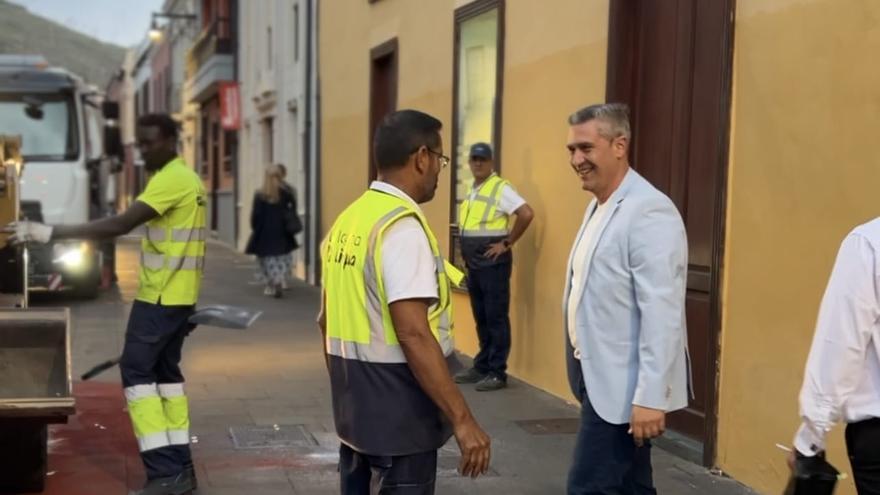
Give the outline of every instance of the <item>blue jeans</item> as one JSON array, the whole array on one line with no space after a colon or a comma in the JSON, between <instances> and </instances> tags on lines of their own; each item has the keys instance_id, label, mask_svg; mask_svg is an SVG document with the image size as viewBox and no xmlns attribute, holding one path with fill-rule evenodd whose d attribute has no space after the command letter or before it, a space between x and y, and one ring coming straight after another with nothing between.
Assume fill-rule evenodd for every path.
<instances>
[{"instance_id":1,"label":"blue jeans","mask_svg":"<svg viewBox=\"0 0 880 495\"><path fill-rule=\"evenodd\" d=\"M511 347L511 332L509 320L511 261L483 268L468 269L467 282L473 315L475 320L480 349L474 360L474 368L482 373L495 375L502 380L506 380L507 361Z\"/></svg>"},{"instance_id":2,"label":"blue jeans","mask_svg":"<svg viewBox=\"0 0 880 495\"><path fill-rule=\"evenodd\" d=\"M342 443L340 450L340 459L339 468L341 480L341 495L434 495L437 465L437 450L418 454L399 456L382 456L362 454Z\"/></svg>"},{"instance_id":3,"label":"blue jeans","mask_svg":"<svg viewBox=\"0 0 880 495\"><path fill-rule=\"evenodd\" d=\"M582 407L581 422L574 453L573 463L569 473L567 495L657 495L653 485L650 447L650 443L646 442L643 447L636 447L632 435L628 433L629 424L617 425L606 422L596 413L585 392Z\"/></svg>"}]
</instances>

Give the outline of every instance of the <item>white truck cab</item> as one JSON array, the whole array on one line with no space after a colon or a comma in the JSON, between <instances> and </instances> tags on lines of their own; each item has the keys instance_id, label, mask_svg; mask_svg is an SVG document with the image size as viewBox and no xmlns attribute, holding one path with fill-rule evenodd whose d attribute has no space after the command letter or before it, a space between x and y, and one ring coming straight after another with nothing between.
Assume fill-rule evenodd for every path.
<instances>
[{"instance_id":1,"label":"white truck cab","mask_svg":"<svg viewBox=\"0 0 880 495\"><path fill-rule=\"evenodd\" d=\"M109 176L117 168L107 149L118 155L120 147L117 142L106 143L101 109L102 95L96 88L87 85L77 76L63 69L49 67L44 58L38 56L0 55L0 134L21 136L24 167L21 177L22 214L27 218L52 225L79 224L107 215L109 206L107 191L110 183ZM94 296L100 284L105 257L112 257L112 244L81 241L62 241L42 247L31 247L29 286L37 290L54 290L71 289L87 296ZM118 139L118 134L109 133L109 140Z\"/></svg>"}]
</instances>

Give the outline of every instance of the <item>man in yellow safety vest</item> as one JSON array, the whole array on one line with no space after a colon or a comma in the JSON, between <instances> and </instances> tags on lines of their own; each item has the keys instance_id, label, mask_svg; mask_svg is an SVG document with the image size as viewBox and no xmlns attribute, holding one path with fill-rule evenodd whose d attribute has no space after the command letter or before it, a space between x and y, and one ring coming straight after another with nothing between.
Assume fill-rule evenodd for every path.
<instances>
[{"instance_id":1,"label":"man in yellow safety vest","mask_svg":"<svg viewBox=\"0 0 880 495\"><path fill-rule=\"evenodd\" d=\"M441 170L450 162L442 152L441 121L421 112L406 109L388 115L375 132L374 153L379 178L335 220L322 246L323 302L318 321L324 335L326 358L330 376L336 429L341 442L340 467L342 494L352 494L379 493L417 495L434 493L438 450L454 434L462 454L460 473L475 477L489 469L490 440L476 422L449 372L454 362L450 279L455 279L454 268L444 262L436 239L419 205L433 199Z\"/></svg>"},{"instance_id":2,"label":"man in yellow safety vest","mask_svg":"<svg viewBox=\"0 0 880 495\"><path fill-rule=\"evenodd\" d=\"M532 209L507 180L496 173L492 147L488 144L480 142L470 147L469 163L474 179L472 190L459 207L458 220L461 252L467 267L467 285L480 347L471 368L458 373L454 379L459 383L476 383L476 391L495 391L507 386L507 360L511 347L511 331L509 317L510 293L510 281L512 266L512 247L523 234L532 221L534 214ZM511 229L510 216L517 217Z\"/></svg>"},{"instance_id":3,"label":"man in yellow safety vest","mask_svg":"<svg viewBox=\"0 0 880 495\"><path fill-rule=\"evenodd\" d=\"M178 125L168 114L146 114L138 119L136 133L137 143L147 171L152 174L145 190L125 213L85 224L49 226L34 222L18 222L14 227L13 242L46 242L63 239L107 239L123 235L145 223L146 234L141 243L139 289L131 310L120 365L125 396L148 480L140 495L185 495L197 488L190 450L188 402L183 389L184 380L179 365L184 338L191 329L188 322L199 296L205 252L206 228L206 197L202 179L177 156Z\"/></svg>"}]
</instances>

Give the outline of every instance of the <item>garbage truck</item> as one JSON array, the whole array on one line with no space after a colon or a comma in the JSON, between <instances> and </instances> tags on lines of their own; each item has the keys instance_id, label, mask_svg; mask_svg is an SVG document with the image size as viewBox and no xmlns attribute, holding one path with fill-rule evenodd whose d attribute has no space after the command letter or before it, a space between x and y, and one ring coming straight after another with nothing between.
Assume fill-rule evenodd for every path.
<instances>
[{"instance_id":1,"label":"garbage truck","mask_svg":"<svg viewBox=\"0 0 880 495\"><path fill-rule=\"evenodd\" d=\"M118 104L104 101L102 92L68 70L50 66L42 56L0 54L0 135L16 135L21 137L21 152L26 165L20 178L21 194L21 217L54 225L78 224L113 214L115 174L121 170L122 148L118 126L113 125L118 116ZM106 276L115 252L114 242L61 241L33 248L29 254L28 286L31 291L73 291L84 297L94 297Z\"/></svg>"}]
</instances>

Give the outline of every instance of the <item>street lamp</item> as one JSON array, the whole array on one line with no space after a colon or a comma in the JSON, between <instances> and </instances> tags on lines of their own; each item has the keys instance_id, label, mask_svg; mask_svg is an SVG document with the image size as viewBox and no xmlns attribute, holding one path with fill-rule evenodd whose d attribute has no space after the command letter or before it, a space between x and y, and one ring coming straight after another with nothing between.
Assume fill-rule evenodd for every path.
<instances>
[{"instance_id":1,"label":"street lamp","mask_svg":"<svg viewBox=\"0 0 880 495\"><path fill-rule=\"evenodd\" d=\"M161 40L163 36L163 34L156 22L154 18L151 22L150 28L148 32L148 38L153 42L157 42Z\"/></svg>"},{"instance_id":2,"label":"street lamp","mask_svg":"<svg viewBox=\"0 0 880 495\"><path fill-rule=\"evenodd\" d=\"M193 14L165 13L159 12L153 12L151 20L150 28L148 32L148 36L151 41L156 42L160 41L163 36L163 32L160 28L157 22L156 18L165 18L173 21L174 19L184 20L190 22L197 20L197 16Z\"/></svg>"}]
</instances>

